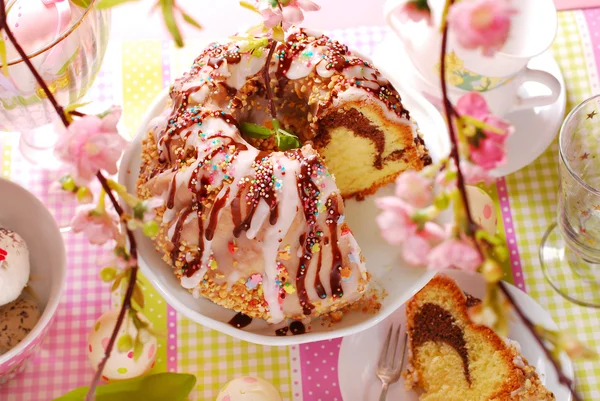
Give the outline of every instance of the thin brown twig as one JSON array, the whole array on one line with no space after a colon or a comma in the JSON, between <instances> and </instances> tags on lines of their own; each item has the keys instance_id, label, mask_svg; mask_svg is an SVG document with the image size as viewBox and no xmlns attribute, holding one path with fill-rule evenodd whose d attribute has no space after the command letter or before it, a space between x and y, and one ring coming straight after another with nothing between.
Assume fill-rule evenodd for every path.
<instances>
[{"instance_id":1,"label":"thin brown twig","mask_svg":"<svg viewBox=\"0 0 600 401\"><path fill-rule=\"evenodd\" d=\"M446 55L448 36L448 24L446 23L443 29L442 38L440 72L441 86L442 90L443 104L450 137L451 147L450 156L454 159L457 170L457 187L460 193L464 208L466 213L467 221L466 233L470 236L474 236L477 225L472 218L466 190L464 177L460 168L460 158L457 138L452 119L454 109L448 97L446 75ZM476 241L475 242L480 254L482 254ZM450 0L450 6L455 2Z\"/></svg>"},{"instance_id":2,"label":"thin brown twig","mask_svg":"<svg viewBox=\"0 0 600 401\"><path fill-rule=\"evenodd\" d=\"M95 397L95 391L99 382L102 377L102 373L114 347L118 334L123 323L128 309L131 307L131 301L137 278L138 267L136 263L131 269L128 283L122 305L118 315L116 324L108 343L103 357L96 370L94 377L86 395L85 401L93 401ZM124 211L116 199L106 179L99 171L96 176L100 182L104 190L107 194L120 218L122 218ZM137 260L137 251L136 242L134 237L132 231L126 228L126 232L130 243L130 255L133 260Z\"/></svg>"},{"instance_id":3,"label":"thin brown twig","mask_svg":"<svg viewBox=\"0 0 600 401\"><path fill-rule=\"evenodd\" d=\"M582 399L576 391L575 392L573 381L564 374L558 362L556 361L551 352L541 338L537 335L537 331L534 324L524 313L520 308L515 305L517 304L508 290L506 284L501 281L498 284L504 295L510 303L514 306L514 310L525 325L533 335L537 343L539 344L547 358L552 364L557 374L560 383L566 386L572 394L574 401L582 401Z\"/></svg>"}]
</instances>

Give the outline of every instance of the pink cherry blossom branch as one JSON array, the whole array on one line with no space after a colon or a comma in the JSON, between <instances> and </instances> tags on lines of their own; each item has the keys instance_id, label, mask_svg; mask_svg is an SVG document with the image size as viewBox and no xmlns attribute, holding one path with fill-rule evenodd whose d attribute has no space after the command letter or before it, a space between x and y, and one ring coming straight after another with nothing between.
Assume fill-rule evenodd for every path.
<instances>
[{"instance_id":1,"label":"pink cherry blossom branch","mask_svg":"<svg viewBox=\"0 0 600 401\"><path fill-rule=\"evenodd\" d=\"M120 310L117 319L115 327L112 332L103 357L97 367L94 377L86 395L85 401L93 401L95 397L95 390L102 376L102 373L111 354L117 340L118 334L123 323L127 312L131 307L131 302L137 278L138 267L137 262L130 270L129 280ZM109 198L121 220L123 220L124 211L114 195L106 179L102 173L98 170L96 176ZM126 224L124 224L130 247L129 253L132 260L137 260L137 244L132 231L128 229Z\"/></svg>"},{"instance_id":2,"label":"pink cherry blossom branch","mask_svg":"<svg viewBox=\"0 0 600 401\"><path fill-rule=\"evenodd\" d=\"M457 170L457 185L465 210L467 221L467 227L466 234L472 238L476 248L483 257L483 253L478 242L475 237L475 233L477 226L472 218L466 192L465 180L460 167L460 157L457 138L453 121L453 117L459 117L456 111L449 100L448 93L446 75L446 59L448 36L448 23L444 22L442 37L440 68L440 76L444 110L450 138L451 146L450 158L454 159ZM559 378L560 383L566 386L572 395L575 401L582 401L582 399L575 390L572 380L565 376L562 370L543 340L539 335L534 325L517 304L507 289L505 284L500 280L497 284L520 318L542 348L545 354L551 362ZM454 4L454 0L448 0L447 5L448 8Z\"/></svg>"},{"instance_id":3,"label":"pink cherry blossom branch","mask_svg":"<svg viewBox=\"0 0 600 401\"><path fill-rule=\"evenodd\" d=\"M106 348L103 358L99 364L91 384L85 398L86 401L93 401L95 397L95 390L102 376L102 373L114 347L118 334L123 323L127 312L131 307L131 302L137 278L138 267L137 264L130 269L129 281L116 323ZM65 113L64 109L58 102L50 89L29 59L26 53L18 42L8 26L5 4L5 0L0 0L0 31L3 29L7 37L18 53L46 95L65 127L69 127L70 123ZM123 223L124 211L111 190L106 179L99 170L96 176L110 200L115 210ZM132 259L137 261L137 245L132 231L128 229L126 224L123 224L129 242L130 248L129 252ZM83 116L83 113L72 111L70 113L76 116Z\"/></svg>"}]
</instances>

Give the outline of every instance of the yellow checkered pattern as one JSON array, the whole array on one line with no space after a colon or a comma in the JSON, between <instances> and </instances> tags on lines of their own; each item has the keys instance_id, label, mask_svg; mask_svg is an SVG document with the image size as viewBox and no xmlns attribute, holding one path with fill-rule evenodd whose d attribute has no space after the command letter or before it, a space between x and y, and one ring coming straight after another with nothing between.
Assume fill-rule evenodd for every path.
<instances>
[{"instance_id":1,"label":"yellow checkered pattern","mask_svg":"<svg viewBox=\"0 0 600 401\"><path fill-rule=\"evenodd\" d=\"M533 163L520 171L507 177L507 182L518 244L528 293L550 312L560 328L571 328L576 330L577 335L581 340L600 350L600 312L596 310L577 306L558 295L545 280L539 261L538 252L541 240L545 231L556 219L558 196L558 145L556 141ZM568 110L592 95L580 34L575 13L563 13L559 13L559 32L553 47L554 55L560 66L566 82ZM600 362L576 362L576 382L578 390L585 400L593 401L600 400Z\"/></svg>"}]
</instances>

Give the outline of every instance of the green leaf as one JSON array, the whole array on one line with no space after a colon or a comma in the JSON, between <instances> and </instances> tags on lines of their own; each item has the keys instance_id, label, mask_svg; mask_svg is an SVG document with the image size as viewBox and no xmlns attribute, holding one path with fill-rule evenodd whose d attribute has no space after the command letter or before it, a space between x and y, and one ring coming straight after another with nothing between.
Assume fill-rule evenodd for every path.
<instances>
[{"instance_id":1,"label":"green leaf","mask_svg":"<svg viewBox=\"0 0 600 401\"><path fill-rule=\"evenodd\" d=\"M196 384L196 379L193 375L181 373L172 373L169 372L146 376L124 381L120 381L97 387L95 401L130 401L134 400L153 401L185 401ZM89 386L85 386L77 389L61 397L53 401L84 401Z\"/></svg>"},{"instance_id":2,"label":"green leaf","mask_svg":"<svg viewBox=\"0 0 600 401\"><path fill-rule=\"evenodd\" d=\"M113 267L106 267L101 270L100 275L102 281L107 282L111 282L115 279L116 275L116 269Z\"/></svg>"},{"instance_id":3,"label":"green leaf","mask_svg":"<svg viewBox=\"0 0 600 401\"><path fill-rule=\"evenodd\" d=\"M136 329L140 330L144 328L147 328L149 324L148 323L141 320L138 316L136 311L132 309L129 310L129 315L133 322Z\"/></svg>"},{"instance_id":4,"label":"green leaf","mask_svg":"<svg viewBox=\"0 0 600 401\"><path fill-rule=\"evenodd\" d=\"M113 292L117 290L120 286L124 276L121 274L120 274L116 276L116 277L111 288L111 292Z\"/></svg>"},{"instance_id":5,"label":"green leaf","mask_svg":"<svg viewBox=\"0 0 600 401\"><path fill-rule=\"evenodd\" d=\"M280 150L284 151L299 148L301 144L298 137L282 129L279 129L276 138L277 145Z\"/></svg>"},{"instance_id":6,"label":"green leaf","mask_svg":"<svg viewBox=\"0 0 600 401\"><path fill-rule=\"evenodd\" d=\"M163 15L164 21L168 30L171 34L178 48L179 47L183 47L183 39L175 18L174 11L174 0L160 0L161 8Z\"/></svg>"},{"instance_id":7,"label":"green leaf","mask_svg":"<svg viewBox=\"0 0 600 401\"><path fill-rule=\"evenodd\" d=\"M134 346L133 357L134 361L137 361L142 354L144 349L144 343L140 342L139 335L136 339Z\"/></svg>"},{"instance_id":8,"label":"green leaf","mask_svg":"<svg viewBox=\"0 0 600 401\"><path fill-rule=\"evenodd\" d=\"M8 67L8 62L7 55L6 44L3 38L0 35L0 60L2 64L2 74L8 77L9 76Z\"/></svg>"},{"instance_id":9,"label":"green leaf","mask_svg":"<svg viewBox=\"0 0 600 401\"><path fill-rule=\"evenodd\" d=\"M72 104L64 108L65 113L68 113L77 109L85 106L92 103L91 101L89 102L78 103Z\"/></svg>"},{"instance_id":10,"label":"green leaf","mask_svg":"<svg viewBox=\"0 0 600 401\"><path fill-rule=\"evenodd\" d=\"M68 175L63 176L58 180L61 184L61 188L66 191L73 192L75 192L78 188L75 183L73 178L70 174L66 174Z\"/></svg>"},{"instance_id":11,"label":"green leaf","mask_svg":"<svg viewBox=\"0 0 600 401\"><path fill-rule=\"evenodd\" d=\"M114 7L120 5L124 3L129 2L140 1L138 0L99 0L95 3L95 7L98 9L105 9ZM90 0L86 0L84 1L88 1Z\"/></svg>"},{"instance_id":12,"label":"green leaf","mask_svg":"<svg viewBox=\"0 0 600 401\"><path fill-rule=\"evenodd\" d=\"M245 1L240 1L239 3L242 7L254 12L262 15L258 9L253 5Z\"/></svg>"},{"instance_id":13,"label":"green leaf","mask_svg":"<svg viewBox=\"0 0 600 401\"><path fill-rule=\"evenodd\" d=\"M133 346L133 340L130 334L125 334L121 336L120 336L117 341L117 348L120 353L125 353L129 351Z\"/></svg>"},{"instance_id":14,"label":"green leaf","mask_svg":"<svg viewBox=\"0 0 600 401\"><path fill-rule=\"evenodd\" d=\"M88 8L92 0L71 0L71 4L72 3L82 8Z\"/></svg>"},{"instance_id":15,"label":"green leaf","mask_svg":"<svg viewBox=\"0 0 600 401\"><path fill-rule=\"evenodd\" d=\"M241 126L242 133L248 136L248 137L264 139L271 137L273 135L273 131L263 126L256 124L244 122Z\"/></svg>"},{"instance_id":16,"label":"green leaf","mask_svg":"<svg viewBox=\"0 0 600 401\"><path fill-rule=\"evenodd\" d=\"M132 296L133 300L137 303L139 307L143 309L145 304L144 296L142 291L139 285L136 283L134 287Z\"/></svg>"},{"instance_id":17,"label":"green leaf","mask_svg":"<svg viewBox=\"0 0 600 401\"><path fill-rule=\"evenodd\" d=\"M185 22L186 22L190 25L200 30L203 29L203 28L200 23L199 23L190 15L181 10L180 11Z\"/></svg>"},{"instance_id":18,"label":"green leaf","mask_svg":"<svg viewBox=\"0 0 600 401\"><path fill-rule=\"evenodd\" d=\"M156 236L158 233L160 228L158 223L156 221L152 220L153 221L148 221L144 223L142 230L143 234L146 236L151 238Z\"/></svg>"},{"instance_id":19,"label":"green leaf","mask_svg":"<svg viewBox=\"0 0 600 401\"><path fill-rule=\"evenodd\" d=\"M285 38L284 32L282 27L280 26L282 25L277 25L272 29L273 33L273 39L279 42L283 42Z\"/></svg>"}]
</instances>

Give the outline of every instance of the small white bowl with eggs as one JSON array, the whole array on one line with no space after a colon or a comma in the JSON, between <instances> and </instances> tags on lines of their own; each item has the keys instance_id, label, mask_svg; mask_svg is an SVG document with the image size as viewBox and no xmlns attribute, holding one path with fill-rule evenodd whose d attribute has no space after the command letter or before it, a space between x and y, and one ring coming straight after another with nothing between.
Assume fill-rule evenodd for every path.
<instances>
[{"instance_id":1,"label":"small white bowl with eggs","mask_svg":"<svg viewBox=\"0 0 600 401\"><path fill-rule=\"evenodd\" d=\"M15 183L0 178L0 227L13 231L25 240L29 250L30 274L29 283L26 290L30 299L39 307L41 315L36 324L21 341L6 352L0 355L0 384L3 384L25 369L29 360L40 347L50 327L60 301L66 283L66 252L62 236L53 216L40 200L27 190Z\"/></svg>"}]
</instances>

